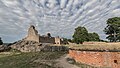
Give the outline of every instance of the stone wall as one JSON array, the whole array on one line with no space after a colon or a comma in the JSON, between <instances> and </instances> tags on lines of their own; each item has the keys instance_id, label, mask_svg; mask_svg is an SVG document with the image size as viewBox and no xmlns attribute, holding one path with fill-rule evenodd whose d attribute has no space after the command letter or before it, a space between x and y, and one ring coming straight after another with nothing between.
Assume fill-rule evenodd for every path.
<instances>
[{"instance_id":1,"label":"stone wall","mask_svg":"<svg viewBox=\"0 0 120 68\"><path fill-rule=\"evenodd\" d=\"M24 38L24 40L29 41L34 41L40 43L47 43L56 44L60 44L58 45L62 44L61 38L57 37L51 37L51 34L49 32L48 34L44 36L40 36L38 33L38 32L33 25L31 25L28 31L28 34L26 38Z\"/></svg>"},{"instance_id":2,"label":"stone wall","mask_svg":"<svg viewBox=\"0 0 120 68\"><path fill-rule=\"evenodd\" d=\"M10 45L11 48L14 49L18 50L22 52L37 52L42 51L40 50L44 47L42 46L41 45L41 44L37 42L33 41L20 40L16 42L15 42Z\"/></svg>"},{"instance_id":3,"label":"stone wall","mask_svg":"<svg viewBox=\"0 0 120 68\"><path fill-rule=\"evenodd\" d=\"M55 38L53 37L44 37L40 36L40 42L45 43L50 43L55 44Z\"/></svg>"},{"instance_id":4,"label":"stone wall","mask_svg":"<svg viewBox=\"0 0 120 68\"><path fill-rule=\"evenodd\" d=\"M68 50L68 47L64 46L51 46L47 45L40 51L47 51L51 52L58 51L63 51L68 52L69 48Z\"/></svg>"},{"instance_id":5,"label":"stone wall","mask_svg":"<svg viewBox=\"0 0 120 68\"><path fill-rule=\"evenodd\" d=\"M56 37L55 40L55 44L59 44L58 45L62 44L62 42L60 38L58 37Z\"/></svg>"},{"instance_id":6,"label":"stone wall","mask_svg":"<svg viewBox=\"0 0 120 68\"><path fill-rule=\"evenodd\" d=\"M6 45L0 45L0 52L8 51L12 48Z\"/></svg>"},{"instance_id":7,"label":"stone wall","mask_svg":"<svg viewBox=\"0 0 120 68\"><path fill-rule=\"evenodd\" d=\"M100 67L106 67L115 68L119 68L120 66L120 52L101 52L87 51L83 51L73 50L69 50L69 53L70 57L71 57L77 61L78 62L79 62L93 66Z\"/></svg>"},{"instance_id":8,"label":"stone wall","mask_svg":"<svg viewBox=\"0 0 120 68\"><path fill-rule=\"evenodd\" d=\"M47 51L68 51L68 47L64 46L58 46L52 45L49 43L40 43L32 41L20 40L16 42L15 42L9 46L13 49L18 50L22 52L34 52Z\"/></svg>"}]
</instances>

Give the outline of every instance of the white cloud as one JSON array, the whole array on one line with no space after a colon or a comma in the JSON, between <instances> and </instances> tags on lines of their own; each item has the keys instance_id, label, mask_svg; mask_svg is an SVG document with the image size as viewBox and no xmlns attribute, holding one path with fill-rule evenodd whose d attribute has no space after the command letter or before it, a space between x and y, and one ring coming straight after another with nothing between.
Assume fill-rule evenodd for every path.
<instances>
[{"instance_id":1,"label":"white cloud","mask_svg":"<svg viewBox=\"0 0 120 68\"><path fill-rule=\"evenodd\" d=\"M106 25L106 20L109 18L116 16L120 16L120 12L119 14L120 8L120 0L1 0L0 3L0 35L6 42L13 41L20 39L25 36L25 35L27 32L27 28L28 28L30 24L34 24L37 28L38 29L40 34L46 34L46 32L50 32L55 36L59 36L57 35L63 36L69 38L71 38L75 28L78 26L84 26L91 32L95 32L99 33L102 39L106 37L105 36L103 32L103 30ZM13 38L11 39L7 39L7 37L9 38Z\"/></svg>"}]
</instances>

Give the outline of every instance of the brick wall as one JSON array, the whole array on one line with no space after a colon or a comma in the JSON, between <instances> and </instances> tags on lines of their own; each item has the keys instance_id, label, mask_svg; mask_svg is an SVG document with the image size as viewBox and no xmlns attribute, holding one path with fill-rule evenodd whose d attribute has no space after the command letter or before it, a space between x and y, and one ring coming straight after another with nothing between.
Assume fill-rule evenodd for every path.
<instances>
[{"instance_id":1,"label":"brick wall","mask_svg":"<svg viewBox=\"0 0 120 68\"><path fill-rule=\"evenodd\" d=\"M83 51L73 50L69 50L69 55L78 62L84 63L90 65L98 67L106 67L115 68L119 68L120 66L120 52L102 52L88 51Z\"/></svg>"}]
</instances>

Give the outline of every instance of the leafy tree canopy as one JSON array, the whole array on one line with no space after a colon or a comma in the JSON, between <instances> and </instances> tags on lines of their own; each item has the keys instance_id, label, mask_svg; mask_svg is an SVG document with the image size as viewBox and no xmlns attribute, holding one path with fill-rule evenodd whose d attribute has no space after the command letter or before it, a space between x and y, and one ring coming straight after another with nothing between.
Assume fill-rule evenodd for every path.
<instances>
[{"instance_id":1,"label":"leafy tree canopy","mask_svg":"<svg viewBox=\"0 0 120 68\"><path fill-rule=\"evenodd\" d=\"M83 43L85 41L99 41L100 39L99 40L99 35L96 33L88 33L87 29L84 27L78 26L80 27L75 28L75 31L73 37L73 41L78 44L81 43Z\"/></svg>"},{"instance_id":2,"label":"leafy tree canopy","mask_svg":"<svg viewBox=\"0 0 120 68\"><path fill-rule=\"evenodd\" d=\"M83 42L88 40L88 36L87 38L88 34L88 32L86 28L84 27L78 26L80 27L75 28L75 31L73 37L73 41L76 43L83 43Z\"/></svg>"},{"instance_id":3,"label":"leafy tree canopy","mask_svg":"<svg viewBox=\"0 0 120 68\"><path fill-rule=\"evenodd\" d=\"M94 32L95 33L89 33L88 37L89 39L89 41L100 41L99 36L98 34Z\"/></svg>"},{"instance_id":4,"label":"leafy tree canopy","mask_svg":"<svg viewBox=\"0 0 120 68\"><path fill-rule=\"evenodd\" d=\"M109 18L107 21L107 25L104 30L105 34L109 36L105 37L112 42L115 42L120 41L120 17L116 17L112 18Z\"/></svg>"}]
</instances>

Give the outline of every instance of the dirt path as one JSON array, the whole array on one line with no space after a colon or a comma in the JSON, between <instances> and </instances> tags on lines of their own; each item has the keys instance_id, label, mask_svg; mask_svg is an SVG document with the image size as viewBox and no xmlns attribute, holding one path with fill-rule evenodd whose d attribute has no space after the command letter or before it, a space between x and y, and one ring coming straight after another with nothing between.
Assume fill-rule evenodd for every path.
<instances>
[{"instance_id":1,"label":"dirt path","mask_svg":"<svg viewBox=\"0 0 120 68\"><path fill-rule=\"evenodd\" d=\"M65 55L55 61L59 62L57 64L57 65L64 68L81 68L77 66L69 63L66 61L66 58L70 57L67 55Z\"/></svg>"},{"instance_id":2,"label":"dirt path","mask_svg":"<svg viewBox=\"0 0 120 68\"><path fill-rule=\"evenodd\" d=\"M55 60L46 60L38 59L33 62L37 62L49 65L50 66L51 66L58 68L62 68L60 67L65 68L81 68L77 66L72 64L68 63L66 59L70 57L66 54L64 55L59 58ZM53 64L53 62L54 62L54 63Z\"/></svg>"}]
</instances>

